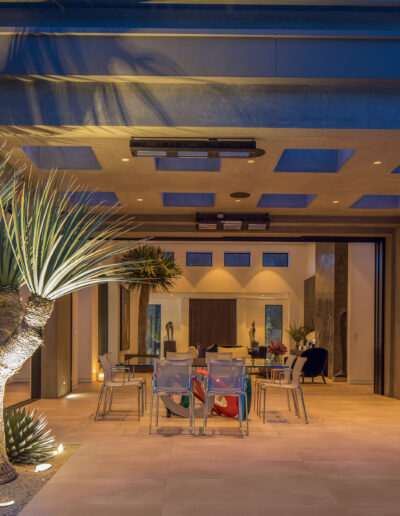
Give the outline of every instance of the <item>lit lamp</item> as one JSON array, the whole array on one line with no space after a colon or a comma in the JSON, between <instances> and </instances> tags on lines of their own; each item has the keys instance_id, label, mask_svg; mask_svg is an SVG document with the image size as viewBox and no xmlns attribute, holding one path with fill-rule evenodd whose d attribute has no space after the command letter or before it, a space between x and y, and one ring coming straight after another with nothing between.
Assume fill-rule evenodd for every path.
<instances>
[{"instance_id":1,"label":"lit lamp","mask_svg":"<svg viewBox=\"0 0 400 516\"><path fill-rule=\"evenodd\" d=\"M97 381L102 382L104 381L104 371L99 369L98 373L97 374Z\"/></svg>"}]
</instances>

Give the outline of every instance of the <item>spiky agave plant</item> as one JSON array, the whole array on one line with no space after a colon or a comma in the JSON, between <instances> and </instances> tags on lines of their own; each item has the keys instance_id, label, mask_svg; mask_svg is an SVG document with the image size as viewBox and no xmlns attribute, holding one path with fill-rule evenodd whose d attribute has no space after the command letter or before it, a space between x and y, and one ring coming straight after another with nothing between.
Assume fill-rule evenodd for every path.
<instances>
[{"instance_id":1,"label":"spiky agave plant","mask_svg":"<svg viewBox=\"0 0 400 516\"><path fill-rule=\"evenodd\" d=\"M140 353L146 353L146 337L147 317L150 292L158 290L168 291L174 284L176 279L182 274L182 270L175 261L173 255L164 253L160 247L147 244L143 244L132 249L125 253L121 258L121 262L125 264L125 277L128 282L128 288L132 290L140 287L139 303L138 326L138 348ZM136 281L130 281L133 277Z\"/></svg>"},{"instance_id":2,"label":"spiky agave plant","mask_svg":"<svg viewBox=\"0 0 400 516\"><path fill-rule=\"evenodd\" d=\"M11 216L6 220L7 205L0 198L0 205L7 239L0 234L3 255L12 256L18 266L20 280L28 286L31 294L15 328L0 344L0 413L2 413L5 383L23 364L43 342L42 331L52 312L55 299L82 288L106 282L127 280L123 277L124 264L109 261L132 246L127 244L117 244L113 241L126 231L127 218L115 218L116 207L99 210L91 205L91 193L81 191L76 202L71 203L71 195L77 191L73 183L56 177L54 172L46 179L34 184L30 181L21 185L19 191L14 185L11 200ZM16 471L6 458L3 422L0 417L0 484L16 478ZM2 303L6 286L0 290L0 308ZM10 247L13 255L7 252Z\"/></svg>"},{"instance_id":3,"label":"spiky agave plant","mask_svg":"<svg viewBox=\"0 0 400 516\"><path fill-rule=\"evenodd\" d=\"M53 456L55 440L51 434L51 430L47 429L47 421L42 414L37 415L35 409L27 411L23 408L14 410L6 411L4 418L6 442L6 449L9 460L15 464L36 464L45 462Z\"/></svg>"}]
</instances>

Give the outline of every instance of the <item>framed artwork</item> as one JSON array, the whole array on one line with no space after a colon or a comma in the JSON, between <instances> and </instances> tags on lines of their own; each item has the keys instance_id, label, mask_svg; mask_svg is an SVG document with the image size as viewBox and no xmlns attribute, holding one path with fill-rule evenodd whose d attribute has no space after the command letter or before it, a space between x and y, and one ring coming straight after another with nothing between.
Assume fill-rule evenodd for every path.
<instances>
[{"instance_id":1,"label":"framed artwork","mask_svg":"<svg viewBox=\"0 0 400 516\"><path fill-rule=\"evenodd\" d=\"M282 321L283 305L265 305L265 344L266 346L270 345L271 341L275 344L276 342L282 342Z\"/></svg>"},{"instance_id":2,"label":"framed artwork","mask_svg":"<svg viewBox=\"0 0 400 516\"><path fill-rule=\"evenodd\" d=\"M120 286L120 350L122 351L130 349L130 294L129 290L122 286Z\"/></svg>"},{"instance_id":3,"label":"framed artwork","mask_svg":"<svg viewBox=\"0 0 400 516\"><path fill-rule=\"evenodd\" d=\"M161 304L149 304L148 307L147 325L146 338L146 353L151 354L156 354L160 356L161 346Z\"/></svg>"}]
</instances>

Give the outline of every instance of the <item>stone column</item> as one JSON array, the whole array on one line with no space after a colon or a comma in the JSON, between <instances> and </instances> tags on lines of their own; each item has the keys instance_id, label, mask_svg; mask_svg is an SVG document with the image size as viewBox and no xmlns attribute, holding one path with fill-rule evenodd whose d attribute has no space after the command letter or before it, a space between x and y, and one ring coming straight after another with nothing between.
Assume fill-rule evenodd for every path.
<instances>
[{"instance_id":1,"label":"stone column","mask_svg":"<svg viewBox=\"0 0 400 516\"><path fill-rule=\"evenodd\" d=\"M317 242L316 247L315 305L315 319L316 345L327 349L329 353L328 376L333 377L339 373L343 376L343 370L346 366L346 348L342 340L346 333L341 326L346 316L347 308L347 243Z\"/></svg>"}]
</instances>

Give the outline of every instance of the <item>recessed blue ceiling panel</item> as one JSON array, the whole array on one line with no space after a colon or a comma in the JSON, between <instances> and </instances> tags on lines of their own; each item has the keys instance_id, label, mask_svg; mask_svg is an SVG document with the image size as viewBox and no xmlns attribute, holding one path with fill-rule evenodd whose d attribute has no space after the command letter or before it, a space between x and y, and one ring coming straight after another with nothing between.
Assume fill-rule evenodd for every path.
<instances>
[{"instance_id":1,"label":"recessed blue ceiling panel","mask_svg":"<svg viewBox=\"0 0 400 516\"><path fill-rule=\"evenodd\" d=\"M314 194L262 194L256 207L275 208L306 208L313 200L317 196Z\"/></svg>"},{"instance_id":2,"label":"recessed blue ceiling panel","mask_svg":"<svg viewBox=\"0 0 400 516\"><path fill-rule=\"evenodd\" d=\"M101 170L101 167L91 147L85 146L21 146L21 148L30 160L40 169L50 169L55 168L65 170Z\"/></svg>"},{"instance_id":3,"label":"recessed blue ceiling panel","mask_svg":"<svg viewBox=\"0 0 400 516\"><path fill-rule=\"evenodd\" d=\"M349 149L285 149L276 165L275 172L301 172L324 173L337 173L356 151Z\"/></svg>"},{"instance_id":4,"label":"recessed blue ceiling panel","mask_svg":"<svg viewBox=\"0 0 400 516\"><path fill-rule=\"evenodd\" d=\"M213 172L215 171L219 171L221 167L221 159L217 158L155 158L154 161L155 161L156 169L160 171L209 171Z\"/></svg>"},{"instance_id":5,"label":"recessed blue ceiling panel","mask_svg":"<svg viewBox=\"0 0 400 516\"><path fill-rule=\"evenodd\" d=\"M88 204L92 206L96 206L100 205L105 206L114 206L120 204L118 198L114 192L75 192L69 196L69 201L74 204L79 202L83 200L88 201Z\"/></svg>"},{"instance_id":6,"label":"recessed blue ceiling panel","mask_svg":"<svg viewBox=\"0 0 400 516\"><path fill-rule=\"evenodd\" d=\"M214 206L215 198L215 193L167 193L163 192L162 195L163 205L167 207L210 207Z\"/></svg>"},{"instance_id":7,"label":"recessed blue ceiling panel","mask_svg":"<svg viewBox=\"0 0 400 516\"><path fill-rule=\"evenodd\" d=\"M350 208L357 209L396 209L400 208L400 195L364 195L354 203Z\"/></svg>"},{"instance_id":8,"label":"recessed blue ceiling panel","mask_svg":"<svg viewBox=\"0 0 400 516\"><path fill-rule=\"evenodd\" d=\"M394 174L400 174L400 165L394 169L391 173Z\"/></svg>"}]
</instances>

